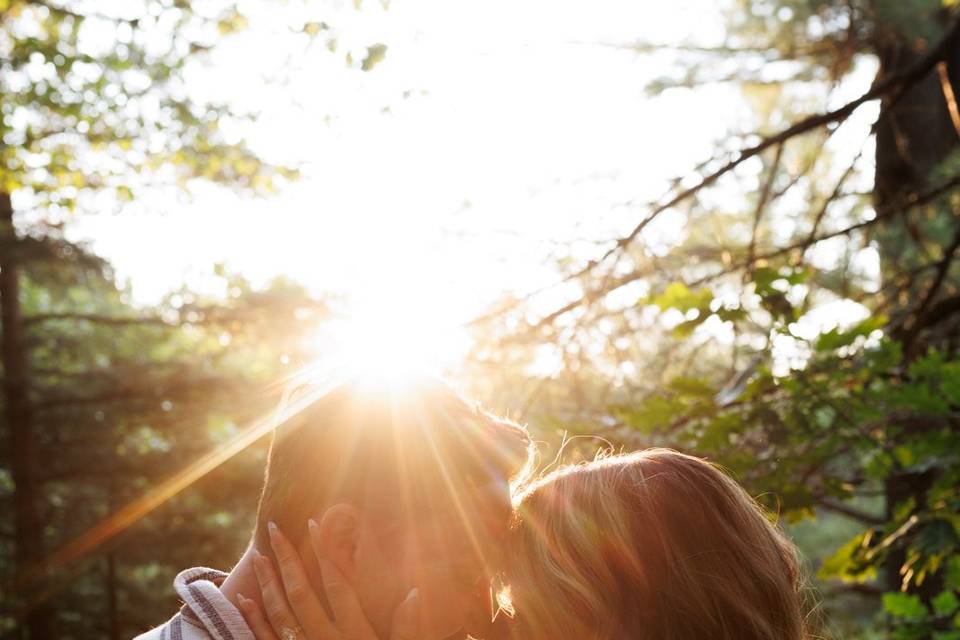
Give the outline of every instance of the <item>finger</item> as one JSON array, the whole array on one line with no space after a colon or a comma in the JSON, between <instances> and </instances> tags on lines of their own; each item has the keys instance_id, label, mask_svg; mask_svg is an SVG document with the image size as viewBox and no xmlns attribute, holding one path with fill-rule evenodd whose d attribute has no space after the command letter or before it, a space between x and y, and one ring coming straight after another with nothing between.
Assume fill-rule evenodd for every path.
<instances>
[{"instance_id":1,"label":"finger","mask_svg":"<svg viewBox=\"0 0 960 640\"><path fill-rule=\"evenodd\" d=\"M299 626L296 618L286 601L281 584L270 561L263 555L256 553L254 557L254 569L260 588L266 617L275 633L282 637L286 629L294 629Z\"/></svg>"},{"instance_id":2,"label":"finger","mask_svg":"<svg viewBox=\"0 0 960 640\"><path fill-rule=\"evenodd\" d=\"M241 594L237 594L237 605L248 626L253 633L256 640L279 640L267 620L258 604L253 600L246 598Z\"/></svg>"},{"instance_id":3,"label":"finger","mask_svg":"<svg viewBox=\"0 0 960 640\"><path fill-rule=\"evenodd\" d=\"M394 613L391 627L390 640L417 640L419 629L420 605L418 588L414 588L409 593L405 599L397 608Z\"/></svg>"},{"instance_id":4,"label":"finger","mask_svg":"<svg viewBox=\"0 0 960 640\"><path fill-rule=\"evenodd\" d=\"M268 528L271 543L279 568L286 599L300 625L310 639L334 638L335 629L333 624L326 614L309 581L298 554L293 546L274 523L270 522Z\"/></svg>"},{"instance_id":5,"label":"finger","mask_svg":"<svg viewBox=\"0 0 960 640\"><path fill-rule=\"evenodd\" d=\"M319 525L312 519L308 522L308 531L314 555L320 568L326 597L338 628L343 631L345 622L363 616L358 600L352 587L335 565L325 558L322 548Z\"/></svg>"},{"instance_id":6,"label":"finger","mask_svg":"<svg viewBox=\"0 0 960 640\"><path fill-rule=\"evenodd\" d=\"M325 592L333 614L337 628L345 635L349 637L365 632L369 626L353 587L342 573L329 561L323 559L319 561Z\"/></svg>"},{"instance_id":7,"label":"finger","mask_svg":"<svg viewBox=\"0 0 960 640\"><path fill-rule=\"evenodd\" d=\"M308 525L311 544L320 568L325 594L331 610L336 628L344 637L357 639L376 638L376 635L369 623L351 584L335 565L324 557L319 527L314 520L309 520Z\"/></svg>"},{"instance_id":8,"label":"finger","mask_svg":"<svg viewBox=\"0 0 960 640\"><path fill-rule=\"evenodd\" d=\"M349 581L340 571L337 566L328 560L320 559L320 572L323 577L323 588L327 595L327 600L330 604L330 608L340 630L344 631L344 625L352 623L363 615L357 595Z\"/></svg>"}]
</instances>

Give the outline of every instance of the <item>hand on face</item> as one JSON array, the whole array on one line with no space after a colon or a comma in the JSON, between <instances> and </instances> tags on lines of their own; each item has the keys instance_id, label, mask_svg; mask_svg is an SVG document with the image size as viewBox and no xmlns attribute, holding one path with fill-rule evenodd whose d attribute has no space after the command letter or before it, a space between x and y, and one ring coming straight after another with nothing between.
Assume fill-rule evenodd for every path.
<instances>
[{"instance_id":1,"label":"hand on face","mask_svg":"<svg viewBox=\"0 0 960 640\"><path fill-rule=\"evenodd\" d=\"M271 522L270 539L280 572L279 579L270 560L258 553L254 560L254 566L263 601L263 609L254 601L237 594L238 607L254 634L257 640L378 640L362 609L353 587L333 563L326 560L320 552L319 530L312 521L309 530L311 546L318 562L326 595L333 615L332 620L311 587L306 572L294 547ZM413 589L394 611L389 640L418 640L419 613L420 605L417 589Z\"/></svg>"}]
</instances>

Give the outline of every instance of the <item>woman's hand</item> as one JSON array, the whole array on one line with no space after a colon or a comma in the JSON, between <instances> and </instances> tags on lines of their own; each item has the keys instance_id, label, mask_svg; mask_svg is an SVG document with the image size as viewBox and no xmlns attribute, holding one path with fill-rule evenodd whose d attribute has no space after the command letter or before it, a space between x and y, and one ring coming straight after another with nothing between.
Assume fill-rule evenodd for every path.
<instances>
[{"instance_id":1,"label":"woman's hand","mask_svg":"<svg viewBox=\"0 0 960 640\"><path fill-rule=\"evenodd\" d=\"M279 579L269 559L257 553L254 558L254 567L263 600L263 609L255 601L238 594L237 605L257 640L378 640L363 611L353 588L337 568L318 553L317 526L311 520L309 528L310 540L321 571L324 589L333 614L332 620L311 587L296 550L273 523L269 524L270 542L280 570ZM419 617L419 606L417 590L413 589L395 611L391 627L390 640L416 640Z\"/></svg>"}]
</instances>

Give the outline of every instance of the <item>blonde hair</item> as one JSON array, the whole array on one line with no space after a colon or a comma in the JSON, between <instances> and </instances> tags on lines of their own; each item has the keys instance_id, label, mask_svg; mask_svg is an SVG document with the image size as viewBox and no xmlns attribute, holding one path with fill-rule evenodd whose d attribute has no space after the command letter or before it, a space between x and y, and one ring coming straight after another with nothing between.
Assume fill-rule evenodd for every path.
<instances>
[{"instance_id":1,"label":"blonde hair","mask_svg":"<svg viewBox=\"0 0 960 640\"><path fill-rule=\"evenodd\" d=\"M684 640L688 639L799 640L805 637L800 594L800 576L795 548L755 501L732 479L704 460L667 449L652 449L632 454L613 456L557 470L527 487L520 496L506 563L509 600L506 606L515 608L517 638L551 638Z\"/></svg>"}]
</instances>

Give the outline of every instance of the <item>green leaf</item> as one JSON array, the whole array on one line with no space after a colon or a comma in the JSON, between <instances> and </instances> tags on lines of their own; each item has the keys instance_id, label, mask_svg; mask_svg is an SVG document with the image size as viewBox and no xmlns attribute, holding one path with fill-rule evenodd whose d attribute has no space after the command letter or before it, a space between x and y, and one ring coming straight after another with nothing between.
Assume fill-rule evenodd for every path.
<instances>
[{"instance_id":1,"label":"green leaf","mask_svg":"<svg viewBox=\"0 0 960 640\"><path fill-rule=\"evenodd\" d=\"M668 285L661 295L651 297L647 300L647 304L653 304L663 310L674 308L684 312L694 309L707 310L714 296L709 289L690 290L684 283L676 282Z\"/></svg>"},{"instance_id":2,"label":"green leaf","mask_svg":"<svg viewBox=\"0 0 960 640\"><path fill-rule=\"evenodd\" d=\"M624 421L645 433L651 433L662 427L669 425L681 415L687 409L687 404L677 399L655 395L646 399L640 406L622 412L622 417Z\"/></svg>"},{"instance_id":3,"label":"green leaf","mask_svg":"<svg viewBox=\"0 0 960 640\"><path fill-rule=\"evenodd\" d=\"M818 352L831 351L852 344L859 336L867 337L875 330L881 329L887 324L888 320L885 315L879 314L868 318L846 330L834 329L820 335L817 340L815 347Z\"/></svg>"},{"instance_id":4,"label":"green leaf","mask_svg":"<svg viewBox=\"0 0 960 640\"><path fill-rule=\"evenodd\" d=\"M315 36L322 31L329 29L329 25L324 22L308 22L304 24L302 31L306 34L310 36Z\"/></svg>"},{"instance_id":5,"label":"green leaf","mask_svg":"<svg viewBox=\"0 0 960 640\"><path fill-rule=\"evenodd\" d=\"M721 307L716 313L720 320L725 321L737 322L746 318L748 313L743 309L738 307L734 308Z\"/></svg>"},{"instance_id":6,"label":"green leaf","mask_svg":"<svg viewBox=\"0 0 960 640\"><path fill-rule=\"evenodd\" d=\"M875 568L864 564L859 557L869 540L870 532L864 532L859 534L840 547L835 553L824 560L817 575L822 579L838 578L846 582L862 582L873 577L876 572Z\"/></svg>"},{"instance_id":7,"label":"green leaf","mask_svg":"<svg viewBox=\"0 0 960 640\"><path fill-rule=\"evenodd\" d=\"M688 337L710 316L708 314L701 312L697 317L690 320L686 320L675 326L672 331L672 335L676 338L681 339Z\"/></svg>"},{"instance_id":8,"label":"green leaf","mask_svg":"<svg viewBox=\"0 0 960 640\"><path fill-rule=\"evenodd\" d=\"M234 12L219 21L217 25L218 31L221 36L226 36L249 28L249 21L247 17L238 12Z\"/></svg>"},{"instance_id":9,"label":"green leaf","mask_svg":"<svg viewBox=\"0 0 960 640\"><path fill-rule=\"evenodd\" d=\"M960 606L960 601L952 591L944 591L933 599L932 604L934 612L939 616L948 616L953 614Z\"/></svg>"},{"instance_id":10,"label":"green leaf","mask_svg":"<svg viewBox=\"0 0 960 640\"><path fill-rule=\"evenodd\" d=\"M385 58L387 50L387 45L381 43L377 43L367 47L367 54L361 64L361 69L364 71L370 71Z\"/></svg>"},{"instance_id":11,"label":"green leaf","mask_svg":"<svg viewBox=\"0 0 960 640\"><path fill-rule=\"evenodd\" d=\"M949 589L956 590L960 590L960 556L954 555L948 559L944 573L944 586Z\"/></svg>"},{"instance_id":12,"label":"green leaf","mask_svg":"<svg viewBox=\"0 0 960 640\"><path fill-rule=\"evenodd\" d=\"M762 297L768 296L777 293L783 293L786 287L792 285L800 284L807 280L810 272L804 268L782 270L769 267L756 268L753 274L753 279L756 289L756 293ZM779 281L783 281L784 285L774 285Z\"/></svg>"},{"instance_id":13,"label":"green leaf","mask_svg":"<svg viewBox=\"0 0 960 640\"><path fill-rule=\"evenodd\" d=\"M715 388L705 380L698 378L683 376L679 376L670 380L667 387L672 391L684 395L701 398L708 398L713 396L716 392Z\"/></svg>"},{"instance_id":14,"label":"green leaf","mask_svg":"<svg viewBox=\"0 0 960 640\"><path fill-rule=\"evenodd\" d=\"M895 618L908 619L921 619L929 616L929 611L917 595L895 592L883 593L882 599L884 610L889 614Z\"/></svg>"}]
</instances>

